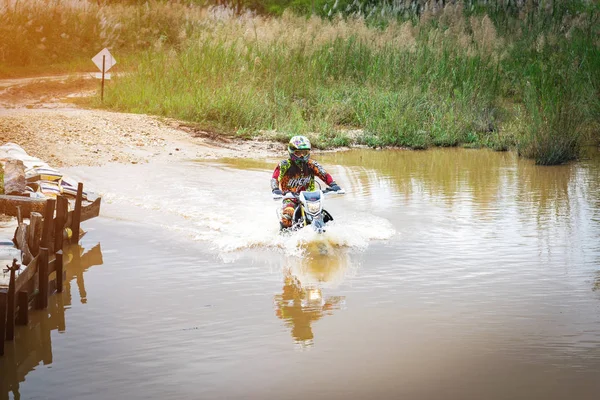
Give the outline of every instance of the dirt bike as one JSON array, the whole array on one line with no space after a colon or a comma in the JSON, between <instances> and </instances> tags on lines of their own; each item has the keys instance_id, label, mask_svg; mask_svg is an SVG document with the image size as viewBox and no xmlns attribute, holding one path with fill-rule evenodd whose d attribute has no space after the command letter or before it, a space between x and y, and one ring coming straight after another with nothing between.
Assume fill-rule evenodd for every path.
<instances>
[{"instance_id":1,"label":"dirt bike","mask_svg":"<svg viewBox=\"0 0 600 400\"><path fill-rule=\"evenodd\" d=\"M282 201L288 199L296 199L298 202L293 215L293 222L291 228L286 228L280 223L280 231L295 231L303 228L309 224L318 234L325 232L325 225L334 219L329 212L323 208L324 199L326 194L330 193L345 194L343 189L337 191L327 188L322 191L319 184L319 189L312 191L302 191L297 194L292 192L288 192L283 195L273 195L274 200L282 199ZM281 206L277 210L278 217L281 221Z\"/></svg>"}]
</instances>

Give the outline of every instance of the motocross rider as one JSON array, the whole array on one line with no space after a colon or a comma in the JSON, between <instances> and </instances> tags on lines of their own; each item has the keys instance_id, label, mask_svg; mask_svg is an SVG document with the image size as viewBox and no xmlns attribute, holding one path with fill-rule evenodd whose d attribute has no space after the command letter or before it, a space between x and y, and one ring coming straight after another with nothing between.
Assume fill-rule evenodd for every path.
<instances>
[{"instance_id":1,"label":"motocross rider","mask_svg":"<svg viewBox=\"0 0 600 400\"><path fill-rule=\"evenodd\" d=\"M315 176L319 177L322 181L326 183L332 190L337 191L342 190L335 182L329 173L326 172L322 166L310 158L311 144L308 138L304 136L293 136L288 143L288 148L289 158L282 161L278 164L273 173L271 180L271 188L274 196L281 196L287 192L300 193L300 191L315 190ZM293 198L289 198L282 201L282 213L280 223L281 229L291 228L293 222L293 217L294 211L300 200Z\"/></svg>"}]
</instances>

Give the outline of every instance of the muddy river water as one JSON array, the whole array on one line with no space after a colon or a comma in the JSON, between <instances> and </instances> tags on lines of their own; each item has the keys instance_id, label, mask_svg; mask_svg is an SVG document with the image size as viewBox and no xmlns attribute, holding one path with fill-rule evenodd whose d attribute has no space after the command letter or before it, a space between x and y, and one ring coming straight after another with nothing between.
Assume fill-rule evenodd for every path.
<instances>
[{"instance_id":1,"label":"muddy river water","mask_svg":"<svg viewBox=\"0 0 600 400\"><path fill-rule=\"evenodd\" d=\"M20 327L0 363L2 398L43 399L591 399L600 399L600 154L594 149L586 159L564 166L540 167L513 154L480 150L440 149L419 152L361 150L315 155L348 194L327 196L325 206L336 219L321 238L306 230L290 236L279 236L274 201L270 196L269 179L276 160L193 160L183 163L75 168L68 171L104 196L102 216L83 224L88 232L77 249L69 249L68 283L64 294L51 297L48 312L33 312L28 328Z\"/></svg>"}]
</instances>

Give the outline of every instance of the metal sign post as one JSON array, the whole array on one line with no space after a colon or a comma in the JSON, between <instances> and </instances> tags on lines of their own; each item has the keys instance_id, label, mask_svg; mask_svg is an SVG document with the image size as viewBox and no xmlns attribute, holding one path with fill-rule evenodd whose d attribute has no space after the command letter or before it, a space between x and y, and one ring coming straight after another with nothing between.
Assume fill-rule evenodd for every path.
<instances>
[{"instance_id":1,"label":"metal sign post","mask_svg":"<svg viewBox=\"0 0 600 400\"><path fill-rule=\"evenodd\" d=\"M101 101L103 102L104 91L105 73L105 62L106 57L107 56L103 55L102 72L101 91Z\"/></svg>"},{"instance_id":2,"label":"metal sign post","mask_svg":"<svg viewBox=\"0 0 600 400\"><path fill-rule=\"evenodd\" d=\"M110 74L105 73L117 63L117 62L107 48L105 48L92 58L93 63L101 70L101 74L96 74L95 77L101 79L101 99L103 102L104 93L104 89L105 79L109 79L111 78Z\"/></svg>"}]
</instances>

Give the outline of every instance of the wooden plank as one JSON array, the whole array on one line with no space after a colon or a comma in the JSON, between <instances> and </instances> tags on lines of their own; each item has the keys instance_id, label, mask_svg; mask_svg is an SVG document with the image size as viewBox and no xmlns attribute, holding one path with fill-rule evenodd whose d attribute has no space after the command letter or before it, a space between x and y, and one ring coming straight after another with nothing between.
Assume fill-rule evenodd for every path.
<instances>
[{"instance_id":1,"label":"wooden plank","mask_svg":"<svg viewBox=\"0 0 600 400\"><path fill-rule=\"evenodd\" d=\"M88 220L99 216L100 212L101 202L101 198L99 197L93 202L83 207L82 208L80 222L83 222Z\"/></svg>"},{"instance_id":2,"label":"wooden plank","mask_svg":"<svg viewBox=\"0 0 600 400\"><path fill-rule=\"evenodd\" d=\"M31 253L34 257L38 255L39 251L43 225L43 218L41 213L35 212L30 214L30 223L28 231L28 246Z\"/></svg>"},{"instance_id":3,"label":"wooden plank","mask_svg":"<svg viewBox=\"0 0 600 400\"><path fill-rule=\"evenodd\" d=\"M42 233L42 240L40 246L49 249L51 245L52 228L54 217L54 212L56 200L54 199L48 199L44 213L44 221Z\"/></svg>"},{"instance_id":4,"label":"wooden plank","mask_svg":"<svg viewBox=\"0 0 600 400\"><path fill-rule=\"evenodd\" d=\"M76 198L71 229L73 233L72 240L71 238L71 243L77 242L79 241L80 227L82 211L83 186L83 185L80 181L78 184L77 196Z\"/></svg>"},{"instance_id":5,"label":"wooden plank","mask_svg":"<svg viewBox=\"0 0 600 400\"><path fill-rule=\"evenodd\" d=\"M11 267L10 276L10 280L8 292L6 317L6 340L12 341L14 339L15 323L15 275L16 269L18 264L14 260Z\"/></svg>"},{"instance_id":6,"label":"wooden plank","mask_svg":"<svg viewBox=\"0 0 600 400\"><path fill-rule=\"evenodd\" d=\"M0 290L0 356L4 355L5 340L6 326L6 319L7 301L8 293L4 290Z\"/></svg>"},{"instance_id":7,"label":"wooden plank","mask_svg":"<svg viewBox=\"0 0 600 400\"><path fill-rule=\"evenodd\" d=\"M47 272L48 274L49 275L56 271L57 261L56 263L56 258L52 258L48 263L48 268ZM52 291L51 291L48 293L52 293Z\"/></svg>"},{"instance_id":8,"label":"wooden plank","mask_svg":"<svg viewBox=\"0 0 600 400\"><path fill-rule=\"evenodd\" d=\"M58 251L62 250L63 246L64 230L68 213L68 201L66 197L62 196L58 196L56 206L56 216L54 230L55 234L54 235L54 250Z\"/></svg>"},{"instance_id":9,"label":"wooden plank","mask_svg":"<svg viewBox=\"0 0 600 400\"><path fill-rule=\"evenodd\" d=\"M39 290L36 288L30 293L28 293L28 298L30 303L31 302L35 300L39 294Z\"/></svg>"},{"instance_id":10,"label":"wooden plank","mask_svg":"<svg viewBox=\"0 0 600 400\"><path fill-rule=\"evenodd\" d=\"M48 293L52 294L53 293L57 290L57 284L56 279L53 279L49 281L48 288ZM49 299L53 298L55 296L50 296Z\"/></svg>"},{"instance_id":11,"label":"wooden plank","mask_svg":"<svg viewBox=\"0 0 600 400\"><path fill-rule=\"evenodd\" d=\"M22 290L32 279L37 272L38 266L39 254L31 261L19 275L16 279L15 290L18 292Z\"/></svg>"},{"instance_id":12,"label":"wooden plank","mask_svg":"<svg viewBox=\"0 0 600 400\"><path fill-rule=\"evenodd\" d=\"M22 224L23 223L23 219L21 210L21 206L19 205L16 206L17 210L17 218L18 224Z\"/></svg>"},{"instance_id":13,"label":"wooden plank","mask_svg":"<svg viewBox=\"0 0 600 400\"><path fill-rule=\"evenodd\" d=\"M29 294L25 291L19 291L17 294L17 303L18 309L16 321L16 325L27 325L29 320Z\"/></svg>"},{"instance_id":14,"label":"wooden plank","mask_svg":"<svg viewBox=\"0 0 600 400\"><path fill-rule=\"evenodd\" d=\"M27 224L21 222L21 223L18 224L14 235L13 242L18 249L22 250L26 247L27 243Z\"/></svg>"},{"instance_id":15,"label":"wooden plank","mask_svg":"<svg viewBox=\"0 0 600 400\"><path fill-rule=\"evenodd\" d=\"M21 222L18 226L15 232L14 239L15 247L22 251L22 264L27 265L34 258L30 251L28 245L28 233L29 225Z\"/></svg>"},{"instance_id":16,"label":"wooden plank","mask_svg":"<svg viewBox=\"0 0 600 400\"><path fill-rule=\"evenodd\" d=\"M39 294L36 300L36 309L46 309L48 302L48 282L48 262L49 252L47 248L41 248L40 250L38 266L38 280Z\"/></svg>"},{"instance_id":17,"label":"wooden plank","mask_svg":"<svg viewBox=\"0 0 600 400\"><path fill-rule=\"evenodd\" d=\"M18 216L18 206L20 206L22 218L29 218L31 213L34 212L43 213L47 199L36 199L22 196L0 195L0 214L3 214L16 217Z\"/></svg>"},{"instance_id":18,"label":"wooden plank","mask_svg":"<svg viewBox=\"0 0 600 400\"><path fill-rule=\"evenodd\" d=\"M100 215L101 202L101 198L99 197L91 203L82 206L81 217L80 223L85 221L96 217ZM68 228L72 227L74 210L70 210L67 216L67 222L66 224Z\"/></svg>"}]
</instances>

